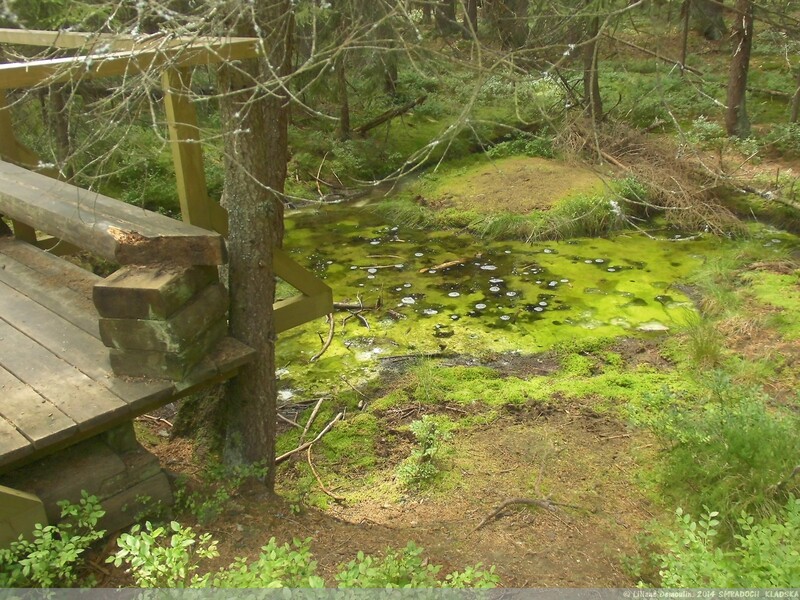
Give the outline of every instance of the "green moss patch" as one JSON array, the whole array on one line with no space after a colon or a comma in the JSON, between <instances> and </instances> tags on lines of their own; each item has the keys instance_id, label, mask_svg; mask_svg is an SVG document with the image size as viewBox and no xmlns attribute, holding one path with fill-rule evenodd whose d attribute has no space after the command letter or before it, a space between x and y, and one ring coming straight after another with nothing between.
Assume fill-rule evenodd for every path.
<instances>
[{"instance_id":1,"label":"green moss patch","mask_svg":"<svg viewBox=\"0 0 800 600\"><path fill-rule=\"evenodd\" d=\"M489 161L483 160L467 168L449 170L444 174L433 176L427 198L430 203L437 207L471 211L482 215L500 212L526 214L534 210L548 210L560 201L568 197L582 194L591 195L604 192L603 183L594 172L581 167L543 158L518 156Z\"/></svg>"}]
</instances>

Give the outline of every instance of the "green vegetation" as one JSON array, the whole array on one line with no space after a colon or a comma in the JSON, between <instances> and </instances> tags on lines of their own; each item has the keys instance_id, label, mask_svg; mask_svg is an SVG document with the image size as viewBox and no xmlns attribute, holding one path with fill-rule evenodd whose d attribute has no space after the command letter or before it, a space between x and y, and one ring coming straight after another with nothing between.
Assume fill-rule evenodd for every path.
<instances>
[{"instance_id":1,"label":"green vegetation","mask_svg":"<svg viewBox=\"0 0 800 600\"><path fill-rule=\"evenodd\" d=\"M800 499L791 497L784 506L773 515L757 520L743 511L736 519L740 533L735 536L736 542L730 550L724 550L718 547L715 540L720 524L720 513L716 511L703 513L697 522L679 508L676 512L676 532L671 532L664 553L659 555L661 583L665 587L688 588L796 588L800 583L800 553L796 550L800 544Z\"/></svg>"},{"instance_id":2,"label":"green vegetation","mask_svg":"<svg viewBox=\"0 0 800 600\"><path fill-rule=\"evenodd\" d=\"M199 574L201 561L218 557L217 544L209 534L198 535L191 529L173 521L168 527L155 527L148 522L142 530L138 525L118 539L119 550L107 560L118 566L126 564L138 588L206 588L320 588L325 587L325 580L316 573L316 565L309 548L310 539L298 540L279 546L273 537L263 548L258 558L251 562L244 558L237 558L229 567ZM462 572L454 572L441 579L437 577L442 567L427 563L422 556L422 549L410 543L401 551L388 550L383 557L377 558L359 552L357 558L340 567L334 578L339 588L411 588L424 587L463 588L467 587L484 588L495 587L500 583L492 568L485 570L480 565L469 567Z\"/></svg>"},{"instance_id":3,"label":"green vegetation","mask_svg":"<svg viewBox=\"0 0 800 600\"><path fill-rule=\"evenodd\" d=\"M58 525L37 526L30 540L21 537L6 549L0 549L0 588L38 587L49 588L58 587L72 587L89 583L82 579L83 559L87 550L97 541L104 537L106 531L97 529L98 521L105 513L101 508L96 497L83 493L78 505L63 501L59 502L62 522Z\"/></svg>"},{"instance_id":4,"label":"green vegetation","mask_svg":"<svg viewBox=\"0 0 800 600\"><path fill-rule=\"evenodd\" d=\"M436 463L436 458L443 444L451 439L452 435L448 430L449 422L426 415L421 420L413 421L408 427L416 439L418 445L412 451L409 457L404 460L397 468L397 479L404 488L420 488L431 482L440 471Z\"/></svg>"}]
</instances>

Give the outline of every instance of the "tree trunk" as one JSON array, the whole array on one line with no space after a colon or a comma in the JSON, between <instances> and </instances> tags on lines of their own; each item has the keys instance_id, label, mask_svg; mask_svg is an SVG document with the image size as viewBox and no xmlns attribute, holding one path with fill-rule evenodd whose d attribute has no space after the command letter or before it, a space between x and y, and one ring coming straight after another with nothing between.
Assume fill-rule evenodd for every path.
<instances>
[{"instance_id":1,"label":"tree trunk","mask_svg":"<svg viewBox=\"0 0 800 600\"><path fill-rule=\"evenodd\" d=\"M453 33L459 29L456 17L456 7L455 0L438 0L435 11L435 20L437 29L441 35L448 35Z\"/></svg>"},{"instance_id":2,"label":"tree trunk","mask_svg":"<svg viewBox=\"0 0 800 600\"><path fill-rule=\"evenodd\" d=\"M522 48L526 45L528 36L528 0L490 0L485 0L484 14L488 16L498 31L503 49L512 50Z\"/></svg>"},{"instance_id":3,"label":"tree trunk","mask_svg":"<svg viewBox=\"0 0 800 600\"><path fill-rule=\"evenodd\" d=\"M725 122L728 135L743 138L749 137L750 131L750 124L746 108L746 92L753 33L753 6L751 0L737 0L736 9L736 16L732 32L733 52L730 65Z\"/></svg>"},{"instance_id":4,"label":"tree trunk","mask_svg":"<svg viewBox=\"0 0 800 600\"><path fill-rule=\"evenodd\" d=\"M51 88L48 95L49 105L47 110L50 129L55 138L56 158L60 175L67 181L71 180L74 175L71 160L73 152L68 114L66 108L66 91L62 88Z\"/></svg>"},{"instance_id":5,"label":"tree trunk","mask_svg":"<svg viewBox=\"0 0 800 600\"><path fill-rule=\"evenodd\" d=\"M335 67L340 108L339 131L339 138L344 141L350 139L351 135L349 100L346 76L345 51L335 61Z\"/></svg>"},{"instance_id":6,"label":"tree trunk","mask_svg":"<svg viewBox=\"0 0 800 600\"><path fill-rule=\"evenodd\" d=\"M800 110L800 71L798 71L796 85L797 83L797 88L792 99L791 110L790 122L797 123L798 121Z\"/></svg>"},{"instance_id":7,"label":"tree trunk","mask_svg":"<svg viewBox=\"0 0 800 600\"><path fill-rule=\"evenodd\" d=\"M584 97L587 104L587 108L593 124L603 119L603 112L602 99L600 93L598 70L598 50L599 16L593 16L590 19L586 33L586 39L591 40L584 44L583 49L583 64L584 68L583 77Z\"/></svg>"},{"instance_id":8,"label":"tree trunk","mask_svg":"<svg viewBox=\"0 0 800 600\"><path fill-rule=\"evenodd\" d=\"M463 22L464 26L464 34L465 38L477 37L478 27L478 0L465 0L464 7L464 18Z\"/></svg>"},{"instance_id":9,"label":"tree trunk","mask_svg":"<svg viewBox=\"0 0 800 600\"><path fill-rule=\"evenodd\" d=\"M229 285L231 294L230 334L256 350L256 358L243 368L229 386L226 394L227 412L225 419L225 463L230 464L265 462L269 468L265 483L269 490L274 490L274 456L276 427L275 332L272 307L275 289L273 250L281 245L283 234L283 206L281 198L285 180L288 151L286 92L276 83L274 73L254 61L223 64L217 72L221 94L220 109L223 123L225 155L225 202L229 218ZM281 74L287 74L290 68L292 29L293 23L288 0L272 0L260 4L261 35L268 53L267 60ZM254 35L252 28L236 27L232 33L236 35Z\"/></svg>"},{"instance_id":10,"label":"tree trunk","mask_svg":"<svg viewBox=\"0 0 800 600\"><path fill-rule=\"evenodd\" d=\"M683 68L685 68L688 55L688 43L691 8L692 0L685 0L682 9L683 23L681 57L680 62L682 69L681 74L685 72Z\"/></svg>"},{"instance_id":11,"label":"tree trunk","mask_svg":"<svg viewBox=\"0 0 800 600\"><path fill-rule=\"evenodd\" d=\"M693 0L691 4L691 13L694 24L694 28L704 36L707 40L716 41L722 39L727 30L723 17L724 8L721 0Z\"/></svg>"}]
</instances>

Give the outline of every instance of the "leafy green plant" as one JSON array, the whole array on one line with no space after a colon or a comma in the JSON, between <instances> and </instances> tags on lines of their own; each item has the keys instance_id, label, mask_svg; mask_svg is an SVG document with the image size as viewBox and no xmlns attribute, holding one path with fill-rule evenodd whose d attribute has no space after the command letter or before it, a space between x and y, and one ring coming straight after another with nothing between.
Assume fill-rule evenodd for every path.
<instances>
[{"instance_id":1,"label":"leafy green plant","mask_svg":"<svg viewBox=\"0 0 800 600\"><path fill-rule=\"evenodd\" d=\"M764 139L765 143L771 148L787 157L796 157L800 156L800 123L782 123L774 125Z\"/></svg>"},{"instance_id":2,"label":"leafy green plant","mask_svg":"<svg viewBox=\"0 0 800 600\"><path fill-rule=\"evenodd\" d=\"M125 564L139 587L281 588L286 587L323 588L326 582L317 574L317 567L309 548L311 538L278 545L274 537L262 548L255 562L239 557L230 565L215 572L199 573L201 561L218 556L217 543L209 534L198 535L192 529L173 522L168 530L163 527L155 528L147 522L144 529L136 527L118 539L120 550L107 560L118 566ZM423 549L410 542L402 551L388 550L383 558L376 558L359 552L355 559L340 567L334 578L339 587L374 588L423 587L485 588L496 587L500 582L492 567L484 570L480 564L448 575L443 579L437 579L441 566L430 564L422 557Z\"/></svg>"},{"instance_id":3,"label":"leafy green plant","mask_svg":"<svg viewBox=\"0 0 800 600\"><path fill-rule=\"evenodd\" d=\"M106 531L97 529L97 522L106 513L101 509L97 498L83 491L78 505L65 501L59 502L62 521L59 525L44 526L38 523L30 541L21 537L12 543L8 549L0 550L0 587L72 587L81 581L78 569L81 556L94 542L102 538Z\"/></svg>"},{"instance_id":4,"label":"leafy green plant","mask_svg":"<svg viewBox=\"0 0 800 600\"><path fill-rule=\"evenodd\" d=\"M526 136L519 136L507 141L502 141L487 149L486 153L489 157L497 159L510 156L523 155L534 157L553 158L554 154L552 139L548 137L524 135Z\"/></svg>"},{"instance_id":5,"label":"leafy green plant","mask_svg":"<svg viewBox=\"0 0 800 600\"><path fill-rule=\"evenodd\" d=\"M800 454L800 437L797 432L800 422L796 416L767 410L764 394L757 388L747 388L733 383L727 374L714 371L705 384L709 392L709 401L700 408L690 408L667 400L672 394L664 389L666 397L661 407L675 405L672 409L666 408L662 418L653 419L651 426L655 433L669 448L664 463L657 471L663 489L692 511L698 512L703 506L718 506L726 515L736 515L746 510L750 514L769 515L782 500L774 487L791 472ZM725 534L735 532L735 522L726 522Z\"/></svg>"},{"instance_id":6,"label":"leafy green plant","mask_svg":"<svg viewBox=\"0 0 800 600\"><path fill-rule=\"evenodd\" d=\"M422 419L412 422L409 427L417 441L418 445L406 459L398 466L396 476L401 485L408 488L414 487L419 488L430 482L440 471L434 461L444 442L452 438L452 434L443 425L442 420L425 415Z\"/></svg>"},{"instance_id":7,"label":"leafy green plant","mask_svg":"<svg viewBox=\"0 0 800 600\"><path fill-rule=\"evenodd\" d=\"M715 543L720 522L718 513L706 509L697 522L679 508L676 512L677 532L670 532L665 552L659 555L661 582L664 587L698 588L713 587L769 588L774 587L797 588L800 584L800 499L791 497L777 515L772 515L758 522L744 511L736 521L740 532L734 536L735 542L732 549L724 550Z\"/></svg>"},{"instance_id":8,"label":"leafy green plant","mask_svg":"<svg viewBox=\"0 0 800 600\"><path fill-rule=\"evenodd\" d=\"M462 572L452 572L443 581L436 578L442 566L430 564L422 558L423 549L411 542L401 551L389 550L383 558L376 558L359 551L357 558L342 566L335 577L339 588L493 588L499 584L499 578L494 572L494 566L484 571L480 564L474 567L469 567Z\"/></svg>"},{"instance_id":9,"label":"leafy green plant","mask_svg":"<svg viewBox=\"0 0 800 600\"><path fill-rule=\"evenodd\" d=\"M241 485L249 478L260 478L264 476L265 466L256 464L247 466L239 466L232 468L220 465L207 467L205 475L205 486L200 490L190 491L185 480L179 479L176 485L175 494L175 508L180 512L192 513L200 523L208 523L214 520L223 512L230 501L237 493Z\"/></svg>"},{"instance_id":10,"label":"leafy green plant","mask_svg":"<svg viewBox=\"0 0 800 600\"><path fill-rule=\"evenodd\" d=\"M148 521L142 526L134 524L129 533L121 534L117 541L120 548L113 556L108 557L107 561L118 567L125 563L130 567L125 571L131 573L137 586L143 588L169 587L173 588L196 587L204 587L211 575L197 575L200 560L218 557L217 543L211 539L211 535L206 533L199 536L189 527L184 527L173 520L168 527L153 525ZM168 535L170 539L165 543Z\"/></svg>"},{"instance_id":11,"label":"leafy green plant","mask_svg":"<svg viewBox=\"0 0 800 600\"><path fill-rule=\"evenodd\" d=\"M691 128L686 134L686 139L690 142L695 144L705 149L721 149L727 141L727 135L723 127L719 124L710 120L705 116L700 116L693 121Z\"/></svg>"}]
</instances>

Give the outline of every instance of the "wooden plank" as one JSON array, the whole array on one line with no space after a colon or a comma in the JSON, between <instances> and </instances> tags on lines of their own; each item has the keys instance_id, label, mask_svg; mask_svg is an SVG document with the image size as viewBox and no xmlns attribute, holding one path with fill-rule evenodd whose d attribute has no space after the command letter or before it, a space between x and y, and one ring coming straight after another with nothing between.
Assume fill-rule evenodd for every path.
<instances>
[{"instance_id":1,"label":"wooden plank","mask_svg":"<svg viewBox=\"0 0 800 600\"><path fill-rule=\"evenodd\" d=\"M0 468L7 466L33 453L34 449L32 444L21 434L16 429L16 428L3 418L0 418Z\"/></svg>"},{"instance_id":2,"label":"wooden plank","mask_svg":"<svg viewBox=\"0 0 800 600\"><path fill-rule=\"evenodd\" d=\"M63 82L121 75L131 76L143 73L152 73L164 68L183 68L258 57L261 50L261 41L255 38L206 39L200 38L195 42L172 47L105 53L94 53L83 56L28 61L24 63L0 64L0 89L26 88Z\"/></svg>"},{"instance_id":3,"label":"wooden plank","mask_svg":"<svg viewBox=\"0 0 800 600\"><path fill-rule=\"evenodd\" d=\"M99 340L98 316L91 299L91 292L96 281L103 281L99 277L72 264L42 252L24 243L11 240L0 240L0 282L29 297L36 298L36 302L57 313L65 320Z\"/></svg>"},{"instance_id":4,"label":"wooden plank","mask_svg":"<svg viewBox=\"0 0 800 600\"><path fill-rule=\"evenodd\" d=\"M197 338L218 321L226 319L228 304L227 290L220 283L205 288L168 319L120 319L100 318L101 338L106 346L125 350L149 350L180 353L192 346Z\"/></svg>"},{"instance_id":5,"label":"wooden plank","mask_svg":"<svg viewBox=\"0 0 800 600\"><path fill-rule=\"evenodd\" d=\"M191 99L191 72L187 70L167 69L162 76L162 85L172 153L182 217L184 221L205 229L213 230L212 202L208 195L204 166L200 132L195 109Z\"/></svg>"},{"instance_id":6,"label":"wooden plank","mask_svg":"<svg viewBox=\"0 0 800 600\"><path fill-rule=\"evenodd\" d=\"M225 337L217 345L192 371L183 381L176 383L176 388L181 397L195 392L203 387L221 382L231 378L237 374L240 367L253 361L256 356L255 350L235 339L230 337Z\"/></svg>"},{"instance_id":7,"label":"wooden plank","mask_svg":"<svg viewBox=\"0 0 800 600\"><path fill-rule=\"evenodd\" d=\"M165 378L179 381L185 378L197 364L201 362L208 353L224 336L227 330L227 320L220 320L203 332L193 341L192 345L179 352L166 352L146 350L134 350L110 348L109 353L112 368L115 373L123 376Z\"/></svg>"},{"instance_id":8,"label":"wooden plank","mask_svg":"<svg viewBox=\"0 0 800 600\"><path fill-rule=\"evenodd\" d=\"M297 326L328 314L332 312L332 302L330 296L326 293L313 296L297 296L276 302L273 306L273 313L276 333L280 333Z\"/></svg>"},{"instance_id":9,"label":"wooden plank","mask_svg":"<svg viewBox=\"0 0 800 600\"><path fill-rule=\"evenodd\" d=\"M190 45L200 45L213 48L226 42L255 41L256 38L235 37L177 36L161 33L136 36L130 35L86 32L0 28L0 44L24 45L68 49L96 48L100 51L113 51L175 47Z\"/></svg>"},{"instance_id":10,"label":"wooden plank","mask_svg":"<svg viewBox=\"0 0 800 600\"><path fill-rule=\"evenodd\" d=\"M0 88L0 159L32 169L36 170L52 177L59 175L55 169L38 169L40 161L39 157L20 142L15 135L13 129L10 110L7 104L5 92Z\"/></svg>"},{"instance_id":11,"label":"wooden plank","mask_svg":"<svg viewBox=\"0 0 800 600\"><path fill-rule=\"evenodd\" d=\"M0 283L0 314L18 330L58 357L68 363L125 402L133 413L138 411L140 406L168 400L174 392L174 387L170 382L162 380L151 380L133 381L117 378L112 374L108 350L98 338L73 325L59 314L39 304L44 295L32 292L27 296ZM5 361L4 352L0 350L0 363ZM0 271L0 277L6 276ZM97 329L95 314L94 322Z\"/></svg>"},{"instance_id":12,"label":"wooden plank","mask_svg":"<svg viewBox=\"0 0 800 600\"><path fill-rule=\"evenodd\" d=\"M273 264L275 275L279 277L291 285L304 294L311 296L312 295L330 293L332 299L332 292L330 287L313 273L299 264L285 251L279 248L273 248ZM331 310L327 312L332 312L332 303Z\"/></svg>"},{"instance_id":13,"label":"wooden plank","mask_svg":"<svg viewBox=\"0 0 800 600\"><path fill-rule=\"evenodd\" d=\"M225 262L224 241L220 235L110 198L57 181L5 162L0 162L0 212L14 219L34 225L39 229L109 260L123 264L219 265Z\"/></svg>"},{"instance_id":14,"label":"wooden plank","mask_svg":"<svg viewBox=\"0 0 800 600\"><path fill-rule=\"evenodd\" d=\"M51 403L26 384L22 382L0 366L0 393L3 399L0 405L0 414L29 440L37 450L68 438L77 428L76 423Z\"/></svg>"},{"instance_id":15,"label":"wooden plank","mask_svg":"<svg viewBox=\"0 0 800 600\"><path fill-rule=\"evenodd\" d=\"M131 412L126 403L108 390L13 327L3 319L0 323L0 342L2 346L14 350L1 353L0 359L4 368L49 400L64 413L75 421L80 432L99 428L105 423L123 418Z\"/></svg>"}]
</instances>

